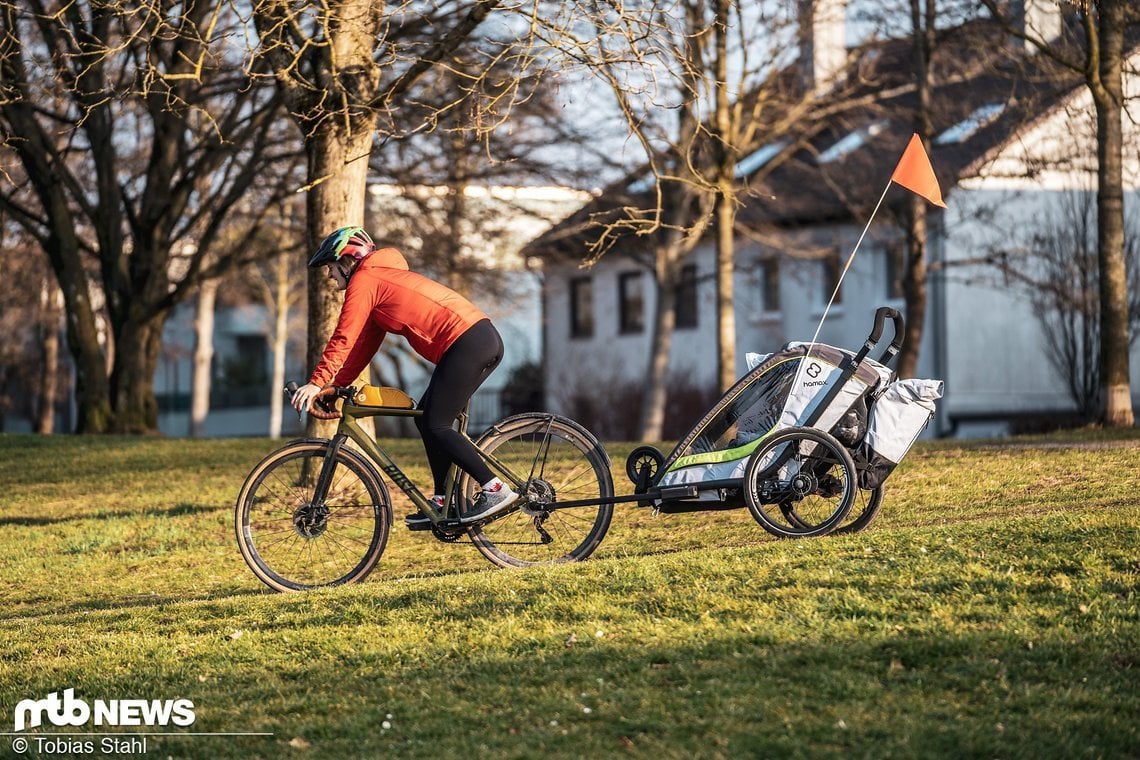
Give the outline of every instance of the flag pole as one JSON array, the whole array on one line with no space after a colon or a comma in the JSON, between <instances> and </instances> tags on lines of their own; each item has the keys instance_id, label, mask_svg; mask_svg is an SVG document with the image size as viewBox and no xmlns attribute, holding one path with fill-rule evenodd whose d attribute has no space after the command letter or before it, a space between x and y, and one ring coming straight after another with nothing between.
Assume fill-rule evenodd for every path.
<instances>
[{"instance_id":1,"label":"flag pole","mask_svg":"<svg viewBox=\"0 0 1140 760\"><path fill-rule=\"evenodd\" d=\"M800 380L800 376L804 366L818 340L822 327L837 296L842 282L853 261L854 257L865 237L876 214L884 201L892 183L896 183L936 205L946 209L937 180L922 140L918 134L914 133L895 168L841 272L805 354L805 360L801 361L793 380L791 391L794 392Z\"/></svg>"},{"instance_id":2,"label":"flag pole","mask_svg":"<svg viewBox=\"0 0 1140 760\"><path fill-rule=\"evenodd\" d=\"M893 180L889 180L873 210L842 270L832 293L805 353L804 361L801 361L791 387L793 393L799 382L803 368L817 341L823 325L838 293L842 282L860 246L868 232L870 225L885 199Z\"/></svg>"},{"instance_id":3,"label":"flag pole","mask_svg":"<svg viewBox=\"0 0 1140 760\"><path fill-rule=\"evenodd\" d=\"M889 181L872 212L863 230L845 264L814 334L809 348L815 344L827 315L837 296L841 284L859 248L865 237L874 218L882 204L891 185L891 181Z\"/></svg>"}]
</instances>

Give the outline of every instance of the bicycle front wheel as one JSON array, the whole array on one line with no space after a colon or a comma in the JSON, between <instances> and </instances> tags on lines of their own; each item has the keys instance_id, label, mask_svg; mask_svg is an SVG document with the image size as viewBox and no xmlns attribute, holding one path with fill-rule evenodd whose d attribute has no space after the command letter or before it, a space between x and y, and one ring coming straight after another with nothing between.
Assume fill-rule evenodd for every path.
<instances>
[{"instance_id":1,"label":"bicycle front wheel","mask_svg":"<svg viewBox=\"0 0 1140 760\"><path fill-rule=\"evenodd\" d=\"M314 498L317 480L328 451L328 440L296 441L269 455L251 471L239 496L235 511L235 524L240 553L256 576L276 591L292 591L352 583L361 580L374 568L385 547L391 524L391 509L387 491L380 479L359 455L345 448L338 450L326 497L319 504Z\"/></svg>"},{"instance_id":2,"label":"bicycle front wheel","mask_svg":"<svg viewBox=\"0 0 1140 760\"><path fill-rule=\"evenodd\" d=\"M480 440L478 445L526 483L517 509L486 524L470 528L468 532L476 548L493 563L503 567L514 567L580 561L588 557L598 546L608 530L613 512L612 503L557 509L558 502L613 498L613 486L609 459L601 445L588 431L570 420L552 415L530 414L509 418L492 427ZM476 486L470 477L465 477L459 485L461 496L469 501L475 498Z\"/></svg>"}]
</instances>

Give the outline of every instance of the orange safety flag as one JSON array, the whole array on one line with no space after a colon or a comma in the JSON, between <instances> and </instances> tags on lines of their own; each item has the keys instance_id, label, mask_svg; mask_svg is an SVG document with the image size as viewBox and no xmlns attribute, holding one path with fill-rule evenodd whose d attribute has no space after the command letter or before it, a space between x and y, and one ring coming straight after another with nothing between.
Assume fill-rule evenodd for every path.
<instances>
[{"instance_id":1,"label":"orange safety flag","mask_svg":"<svg viewBox=\"0 0 1140 760\"><path fill-rule=\"evenodd\" d=\"M919 135L915 133L908 144L891 177L892 181L908 189L939 207L946 208L934 171Z\"/></svg>"}]
</instances>

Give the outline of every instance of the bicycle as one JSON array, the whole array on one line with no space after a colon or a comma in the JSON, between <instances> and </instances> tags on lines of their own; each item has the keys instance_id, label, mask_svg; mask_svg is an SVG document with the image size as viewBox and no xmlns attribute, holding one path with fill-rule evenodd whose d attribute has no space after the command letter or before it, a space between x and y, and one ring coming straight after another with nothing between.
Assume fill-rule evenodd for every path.
<instances>
[{"instance_id":1,"label":"bicycle","mask_svg":"<svg viewBox=\"0 0 1140 760\"><path fill-rule=\"evenodd\" d=\"M466 534L479 552L498 567L515 567L585 560L597 548L609 528L615 499L608 454L592 434L570 419L549 413L530 413L511 416L492 425L474 443L490 469L521 496L507 511L473 523L462 522L461 513L476 495L477 483L453 466L447 478L446 504L440 509L416 487L381 446L356 423L361 418L393 416L414 417L422 414L407 395L395 388L338 387L326 405L341 400L340 421L332 439L297 438L261 460L245 479L235 507L235 529L241 555L257 577L275 591L293 591L360 582L375 568L386 546L393 519L391 501L382 472L430 519L430 531L440 542L453 543ZM458 431L470 441L466 409L458 418ZM291 383L284 390L290 398L298 385Z\"/></svg>"}]
</instances>

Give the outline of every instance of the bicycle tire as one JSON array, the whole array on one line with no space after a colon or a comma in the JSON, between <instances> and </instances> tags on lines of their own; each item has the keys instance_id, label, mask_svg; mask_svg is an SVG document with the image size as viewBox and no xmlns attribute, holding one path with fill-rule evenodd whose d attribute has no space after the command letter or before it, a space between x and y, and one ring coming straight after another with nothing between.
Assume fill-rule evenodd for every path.
<instances>
[{"instance_id":1,"label":"bicycle tire","mask_svg":"<svg viewBox=\"0 0 1140 760\"><path fill-rule=\"evenodd\" d=\"M385 548L392 520L391 502L386 488L373 468L359 455L346 447L339 450L323 513L312 505L312 490L329 446L328 440L295 440L264 458L251 472L242 487L235 508L235 529L241 555L257 578L276 591L297 591L359 582L373 570Z\"/></svg>"},{"instance_id":2,"label":"bicycle tire","mask_svg":"<svg viewBox=\"0 0 1140 760\"><path fill-rule=\"evenodd\" d=\"M850 534L860 532L870 525L881 509L884 487L882 485L868 491L860 489L859 495L867 494L867 499L861 502L857 500L850 513L848 522L840 525L833 533L838 534ZM855 515L852 520L851 515Z\"/></svg>"},{"instance_id":3,"label":"bicycle tire","mask_svg":"<svg viewBox=\"0 0 1140 760\"><path fill-rule=\"evenodd\" d=\"M771 534L781 538L801 538L825 535L835 530L849 514L857 493L856 468L849 452L830 434L808 427L790 427L773 434L749 459L744 476L746 504L754 519Z\"/></svg>"},{"instance_id":4,"label":"bicycle tire","mask_svg":"<svg viewBox=\"0 0 1140 760\"><path fill-rule=\"evenodd\" d=\"M487 523L469 528L468 534L477 550L493 563L504 568L582 561L595 551L607 532L612 518L613 504L546 510L536 509L535 504L613 497L613 487L609 457L593 435L572 420L552 415L525 414L509 418L491 427L478 441L479 448L494 455L527 480L526 488L537 501L529 503L524 496L511 512ZM469 501L475 498L476 484L465 475L458 485L458 496Z\"/></svg>"}]
</instances>

